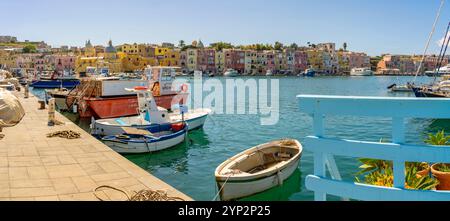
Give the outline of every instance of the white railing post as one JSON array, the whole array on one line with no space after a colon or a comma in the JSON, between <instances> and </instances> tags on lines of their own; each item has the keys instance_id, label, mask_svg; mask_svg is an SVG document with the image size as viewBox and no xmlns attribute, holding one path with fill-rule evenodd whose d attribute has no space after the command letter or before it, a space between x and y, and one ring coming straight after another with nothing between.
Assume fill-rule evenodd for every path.
<instances>
[{"instance_id":1,"label":"white railing post","mask_svg":"<svg viewBox=\"0 0 450 221\"><path fill-rule=\"evenodd\" d=\"M400 117L394 117L392 121L392 142L398 144L403 144L405 141L405 125L404 118ZM399 188L404 188L405 180L405 162L400 160L395 160L394 159L393 164L394 187Z\"/></svg>"},{"instance_id":2,"label":"white railing post","mask_svg":"<svg viewBox=\"0 0 450 221\"><path fill-rule=\"evenodd\" d=\"M326 160L325 158L325 154L320 152L316 152L315 154L314 152L314 174L317 176L322 177L326 177L326 169L325 164ZM324 125L323 120L324 116L321 114L316 114L313 114L313 129L314 135L318 137L322 137L324 133ZM314 194L315 201L326 201L326 193L317 191Z\"/></svg>"}]
</instances>

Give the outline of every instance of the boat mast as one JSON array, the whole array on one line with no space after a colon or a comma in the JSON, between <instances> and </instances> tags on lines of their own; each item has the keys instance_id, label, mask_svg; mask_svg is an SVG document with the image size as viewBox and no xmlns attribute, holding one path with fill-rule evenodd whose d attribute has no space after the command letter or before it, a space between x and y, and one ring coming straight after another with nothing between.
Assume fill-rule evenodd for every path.
<instances>
[{"instance_id":1,"label":"boat mast","mask_svg":"<svg viewBox=\"0 0 450 221\"><path fill-rule=\"evenodd\" d=\"M432 30L430 34L425 48L424 51L422 58L415 76L413 82L413 83L415 82L418 75L421 71L423 64L424 61L432 38L435 31L435 28L440 17L441 12L445 2L445 0L441 0L441 3L436 17L434 23L432 27Z\"/></svg>"},{"instance_id":2,"label":"boat mast","mask_svg":"<svg viewBox=\"0 0 450 221\"><path fill-rule=\"evenodd\" d=\"M442 45L441 48L439 56L436 62L436 66L434 82L436 81L438 75L442 65L443 59L444 61L445 54L446 54L449 42L449 35L450 21L449 23L446 30L444 40Z\"/></svg>"}]
</instances>

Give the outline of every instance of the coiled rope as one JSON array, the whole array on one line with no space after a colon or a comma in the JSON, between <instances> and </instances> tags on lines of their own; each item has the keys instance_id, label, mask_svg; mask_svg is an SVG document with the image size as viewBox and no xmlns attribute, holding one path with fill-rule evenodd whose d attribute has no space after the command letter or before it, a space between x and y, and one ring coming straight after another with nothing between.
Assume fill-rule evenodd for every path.
<instances>
[{"instance_id":1,"label":"coiled rope","mask_svg":"<svg viewBox=\"0 0 450 221\"><path fill-rule=\"evenodd\" d=\"M159 190L144 189L137 192L135 190L134 193L131 197L125 190L122 189L107 185L101 185L103 186L99 186L94 189L93 193L98 200L103 201L107 201L98 196L97 192L101 189L111 189L122 193L127 197L127 201L185 201L185 200L179 197L174 197L168 196L168 195L165 191Z\"/></svg>"},{"instance_id":2,"label":"coiled rope","mask_svg":"<svg viewBox=\"0 0 450 221\"><path fill-rule=\"evenodd\" d=\"M49 133L48 132L47 137L51 138L53 137L57 137L69 139L77 139L81 137L81 134L78 132L77 132L70 130L61 130L63 131L52 132L54 133Z\"/></svg>"}]
</instances>

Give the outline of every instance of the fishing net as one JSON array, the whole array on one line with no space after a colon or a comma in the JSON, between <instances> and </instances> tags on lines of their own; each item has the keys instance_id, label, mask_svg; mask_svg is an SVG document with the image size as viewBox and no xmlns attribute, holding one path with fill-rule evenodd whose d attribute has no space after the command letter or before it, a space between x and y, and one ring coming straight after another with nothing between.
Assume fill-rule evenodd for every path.
<instances>
[{"instance_id":1,"label":"fishing net","mask_svg":"<svg viewBox=\"0 0 450 221\"><path fill-rule=\"evenodd\" d=\"M20 102L19 101L16 96L14 96L11 92L4 90L0 89L0 128L5 127L11 127L19 123L25 114L25 112Z\"/></svg>"}]
</instances>

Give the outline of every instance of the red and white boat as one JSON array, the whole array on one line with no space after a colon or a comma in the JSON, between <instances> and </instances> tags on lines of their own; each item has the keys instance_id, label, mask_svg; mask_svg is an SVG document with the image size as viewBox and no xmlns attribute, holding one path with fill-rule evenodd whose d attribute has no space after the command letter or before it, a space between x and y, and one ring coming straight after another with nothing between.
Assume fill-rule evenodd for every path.
<instances>
[{"instance_id":1,"label":"red and white boat","mask_svg":"<svg viewBox=\"0 0 450 221\"><path fill-rule=\"evenodd\" d=\"M76 93L68 96L67 102L69 107L75 104L81 117L83 118L94 117L98 119L112 118L137 115L139 110L137 95L126 91L125 88L148 87L152 92L157 105L166 109L170 110L173 105L181 104L185 104L188 96L187 90L181 91L176 91L172 89L172 85L175 75L175 69L172 67L147 67L144 72L144 79L136 80L126 80L115 77L91 78L82 80L80 85Z\"/></svg>"}]
</instances>

